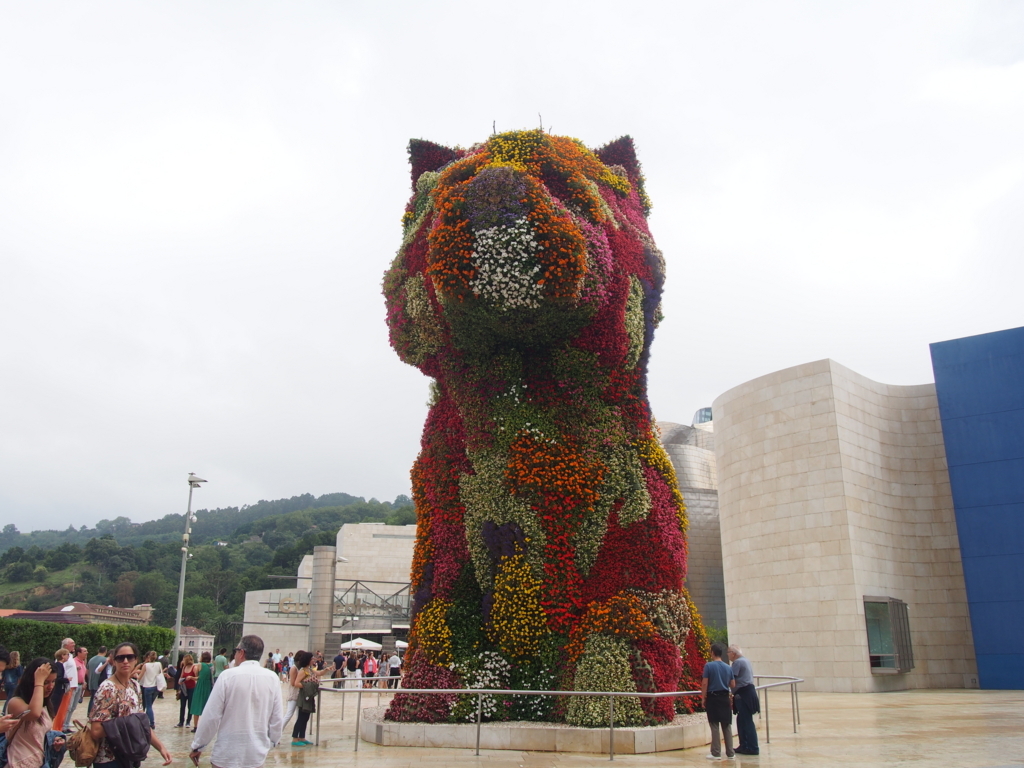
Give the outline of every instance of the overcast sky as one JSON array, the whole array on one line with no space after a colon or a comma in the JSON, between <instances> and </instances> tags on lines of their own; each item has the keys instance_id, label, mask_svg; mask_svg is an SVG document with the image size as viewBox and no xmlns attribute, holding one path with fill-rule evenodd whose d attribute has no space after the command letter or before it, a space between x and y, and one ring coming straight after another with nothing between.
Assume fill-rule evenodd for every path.
<instances>
[{"instance_id":1,"label":"overcast sky","mask_svg":"<svg viewBox=\"0 0 1024 768\"><path fill-rule=\"evenodd\" d=\"M195 507L231 506L298 494L340 491L385 500L406 492L426 410L427 379L401 363L388 344L380 279L400 243L400 217L409 192L406 143L413 136L466 147L500 130L545 126L596 147L627 133L635 138L654 205L650 226L669 263L663 323L653 344L649 394L658 419L685 422L725 390L762 374L827 356L877 381L902 385L933 381L927 343L1024 325L1024 2L854 2L317 2L29 3L1 0L0 19L0 519L24 530L86 524L123 514L137 521L185 511L189 470L207 478Z\"/></svg>"}]
</instances>

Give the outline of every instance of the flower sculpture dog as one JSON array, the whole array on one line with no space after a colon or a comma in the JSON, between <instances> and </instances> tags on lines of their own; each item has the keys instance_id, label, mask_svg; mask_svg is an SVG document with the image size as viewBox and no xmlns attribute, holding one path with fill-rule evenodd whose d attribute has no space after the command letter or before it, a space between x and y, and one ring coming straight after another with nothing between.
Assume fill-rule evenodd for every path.
<instances>
[{"instance_id":1,"label":"flower sculpture dog","mask_svg":"<svg viewBox=\"0 0 1024 768\"><path fill-rule=\"evenodd\" d=\"M433 378L430 409L412 476L418 533L411 576L414 604L405 687L650 691L693 690L699 680L708 641L683 587L686 567L686 512L671 464L656 435L644 387L649 350L658 319L665 264L645 221L649 205L631 138L624 137L593 153L576 140L533 130L500 134L467 151L421 141L410 142L414 193L403 218L404 241L384 280L391 343L402 358ZM608 701L578 696L563 704L538 695L489 699L484 715L492 719L554 719L581 725L607 724ZM397 696L386 715L397 720L448 721L475 718L475 703L453 694ZM666 722L675 716L672 700L624 697L616 702L617 721L623 724Z\"/></svg>"}]
</instances>

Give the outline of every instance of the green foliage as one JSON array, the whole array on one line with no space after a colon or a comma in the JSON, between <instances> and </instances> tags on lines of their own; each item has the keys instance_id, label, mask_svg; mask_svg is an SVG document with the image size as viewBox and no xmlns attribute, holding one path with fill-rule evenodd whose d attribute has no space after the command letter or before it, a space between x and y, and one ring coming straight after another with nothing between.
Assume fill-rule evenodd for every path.
<instances>
[{"instance_id":1,"label":"green foliage","mask_svg":"<svg viewBox=\"0 0 1024 768\"><path fill-rule=\"evenodd\" d=\"M34 568L31 562L22 560L16 563L8 570L7 579L13 582L25 582L32 578Z\"/></svg>"},{"instance_id":2,"label":"green foliage","mask_svg":"<svg viewBox=\"0 0 1024 768\"><path fill-rule=\"evenodd\" d=\"M705 625L705 629L709 643L720 643L725 646L728 646L728 631L725 625L720 626L709 623Z\"/></svg>"},{"instance_id":3,"label":"green foliage","mask_svg":"<svg viewBox=\"0 0 1024 768\"><path fill-rule=\"evenodd\" d=\"M234 643L242 616L246 591L281 586L267 577L271 574L294 574L303 556L311 553L315 545L334 544L338 529L345 523L380 522L398 526L416 522L411 500L404 494L391 503L334 493L316 498L308 495L209 512L201 510L193 530L183 606L183 623L214 633L219 643ZM0 595L3 607L37 611L72 601L127 607L142 603L153 605L153 624L171 628L175 620L180 569L183 515L172 515L174 535L161 533L160 521L135 526L126 518L100 522L94 530L86 529L22 534L12 525L4 526L0 536ZM138 535L139 529L156 531L148 537ZM41 582L47 591L34 595ZM73 540L55 541L50 534ZM42 547L36 541L52 542Z\"/></svg>"},{"instance_id":4,"label":"green foliage","mask_svg":"<svg viewBox=\"0 0 1024 768\"><path fill-rule=\"evenodd\" d=\"M65 637L72 637L77 644L84 645L93 653L100 645L112 647L121 642L131 641L136 643L143 653L153 650L161 653L171 648L174 638L173 631L159 627L99 624L67 625L48 622L0 618L0 636L8 650L19 650L24 663L39 656L51 659Z\"/></svg>"}]
</instances>

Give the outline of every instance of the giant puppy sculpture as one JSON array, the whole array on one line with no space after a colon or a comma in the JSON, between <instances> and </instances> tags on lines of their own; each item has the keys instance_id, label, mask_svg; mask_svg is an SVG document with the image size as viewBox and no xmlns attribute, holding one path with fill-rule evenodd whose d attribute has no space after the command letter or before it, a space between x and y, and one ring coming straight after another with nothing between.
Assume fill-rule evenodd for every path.
<instances>
[{"instance_id":1,"label":"giant puppy sculpture","mask_svg":"<svg viewBox=\"0 0 1024 768\"><path fill-rule=\"evenodd\" d=\"M646 226L648 204L631 138L624 137L593 153L576 140L532 130L499 134L466 151L420 141L410 142L414 193L403 218L404 241L384 280L391 343L402 358L433 378L432 400L412 478L418 525L412 574L413 620L404 686L638 691L693 689L698 683L707 641L683 586L686 571L685 508L671 465L656 434L644 387L649 348L659 317L665 263ZM607 701L582 696L563 703L543 696L488 699L484 715L492 719L555 719L581 725L607 725ZM387 713L391 719L434 721L475 719L475 702L452 695L398 695ZM674 716L672 700L624 698L616 702L618 723L666 722Z\"/></svg>"}]
</instances>

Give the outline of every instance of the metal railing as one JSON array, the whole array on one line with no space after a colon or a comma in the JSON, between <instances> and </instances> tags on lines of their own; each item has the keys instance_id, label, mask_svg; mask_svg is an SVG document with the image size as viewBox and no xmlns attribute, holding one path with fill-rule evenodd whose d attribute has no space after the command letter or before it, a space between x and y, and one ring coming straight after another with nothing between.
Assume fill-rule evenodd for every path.
<instances>
[{"instance_id":1,"label":"metal railing","mask_svg":"<svg viewBox=\"0 0 1024 768\"><path fill-rule=\"evenodd\" d=\"M480 754L480 734L482 722L483 700L484 695L572 696L599 696L609 698L609 760L614 760L615 699L620 697L637 698L673 698L702 695L700 691L644 692L615 692L479 689L453 689L365 688L361 687L366 678L336 678L321 682L317 697L315 745L320 743L320 717L323 692L342 694L342 718L344 718L344 695L357 694L354 752L358 752L360 739L361 701L364 692L377 692L379 706L381 693L393 693L433 695L473 695L477 696L475 756ZM778 681L764 684L755 684L755 690L764 692L762 700L766 742L770 744L769 689L782 686L790 686L793 732L797 734L800 721L797 685L805 680L800 678L783 676L755 675L755 683L761 680L771 680ZM360 688L342 688L327 687L330 682L356 682ZM373 681L400 679L395 677L373 677Z\"/></svg>"}]
</instances>

